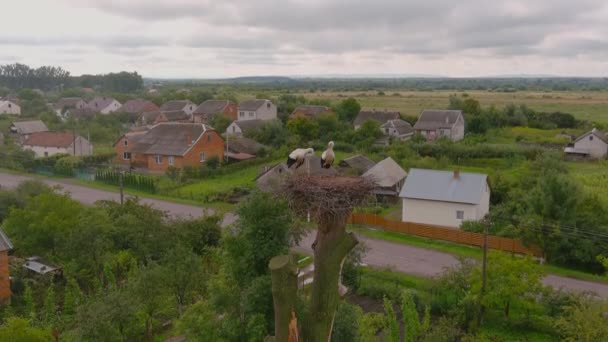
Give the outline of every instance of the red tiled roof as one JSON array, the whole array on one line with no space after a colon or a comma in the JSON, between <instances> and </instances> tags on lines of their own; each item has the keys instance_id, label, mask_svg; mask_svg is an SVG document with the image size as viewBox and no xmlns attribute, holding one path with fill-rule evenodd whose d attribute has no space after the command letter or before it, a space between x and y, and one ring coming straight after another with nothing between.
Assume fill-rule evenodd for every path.
<instances>
[{"instance_id":1,"label":"red tiled roof","mask_svg":"<svg viewBox=\"0 0 608 342\"><path fill-rule=\"evenodd\" d=\"M24 143L24 145L34 146L57 147L69 147L75 139L73 133L51 132L37 132L30 135L28 139Z\"/></svg>"}]
</instances>

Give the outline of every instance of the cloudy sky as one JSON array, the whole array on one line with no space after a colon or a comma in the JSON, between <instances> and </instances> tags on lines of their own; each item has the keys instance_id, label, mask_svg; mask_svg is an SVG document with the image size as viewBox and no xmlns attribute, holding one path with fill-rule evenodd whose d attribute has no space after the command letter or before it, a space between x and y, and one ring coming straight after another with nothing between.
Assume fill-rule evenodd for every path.
<instances>
[{"instance_id":1,"label":"cloudy sky","mask_svg":"<svg viewBox=\"0 0 608 342\"><path fill-rule=\"evenodd\" d=\"M75 74L135 70L147 77L180 77L209 78L253 75L404 74L427 74L459 77L514 74L539 74L593 76L608 76L608 0L510 0L498 1L476 0L372 0L115 0L0 0L3 15L0 21L0 64L17 62L33 65L60 65Z\"/></svg>"}]
</instances>

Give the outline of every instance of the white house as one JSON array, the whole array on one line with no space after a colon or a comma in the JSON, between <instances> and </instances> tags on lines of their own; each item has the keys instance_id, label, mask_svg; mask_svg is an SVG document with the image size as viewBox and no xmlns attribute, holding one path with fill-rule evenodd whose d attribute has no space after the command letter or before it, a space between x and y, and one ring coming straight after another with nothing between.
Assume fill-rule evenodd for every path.
<instances>
[{"instance_id":1,"label":"white house","mask_svg":"<svg viewBox=\"0 0 608 342\"><path fill-rule=\"evenodd\" d=\"M270 100L262 99L256 100L248 100L241 102L238 106L238 121L253 120L271 120L277 118L277 107Z\"/></svg>"},{"instance_id":2,"label":"white house","mask_svg":"<svg viewBox=\"0 0 608 342\"><path fill-rule=\"evenodd\" d=\"M36 157L46 157L58 154L64 154L80 156L91 155L93 151L93 147L88 140L80 136L75 136L71 133L51 132L38 132L30 135L26 141L22 144L23 149L31 150L35 153Z\"/></svg>"},{"instance_id":3,"label":"white house","mask_svg":"<svg viewBox=\"0 0 608 342\"><path fill-rule=\"evenodd\" d=\"M259 129L263 127L267 122L262 120L244 120L240 121L233 121L227 128L225 133L228 135L244 135L247 131L251 131Z\"/></svg>"},{"instance_id":4,"label":"white house","mask_svg":"<svg viewBox=\"0 0 608 342\"><path fill-rule=\"evenodd\" d=\"M430 141L445 137L453 141L458 141L464 139L465 124L464 117L461 110L424 110L420 115L416 123L413 127L415 131L423 136Z\"/></svg>"},{"instance_id":5,"label":"white house","mask_svg":"<svg viewBox=\"0 0 608 342\"><path fill-rule=\"evenodd\" d=\"M21 114L21 109L19 105L14 102L7 100L4 100L0 101L0 114L4 114L19 115Z\"/></svg>"},{"instance_id":6,"label":"white house","mask_svg":"<svg viewBox=\"0 0 608 342\"><path fill-rule=\"evenodd\" d=\"M92 110L98 113L105 114L109 114L118 111L122 107L121 103L113 98L109 97L102 96L104 97L96 97L92 100L88 102L87 107Z\"/></svg>"},{"instance_id":7,"label":"white house","mask_svg":"<svg viewBox=\"0 0 608 342\"><path fill-rule=\"evenodd\" d=\"M591 159L602 159L608 157L608 138L598 130L595 128L579 137L575 140L573 145L569 146L564 149L566 156L576 159L578 157L582 159L588 158Z\"/></svg>"},{"instance_id":8,"label":"white house","mask_svg":"<svg viewBox=\"0 0 608 342\"><path fill-rule=\"evenodd\" d=\"M403 203L402 214L402 221L455 228L459 228L462 222L466 220L477 221L482 219L489 211L489 204L491 191L485 174L468 173L457 171L444 171L420 169L411 169L409 173L404 186L400 194Z\"/></svg>"},{"instance_id":9,"label":"white house","mask_svg":"<svg viewBox=\"0 0 608 342\"><path fill-rule=\"evenodd\" d=\"M71 109L76 109L81 110L87 107L87 103L81 98L77 97L67 97L59 99L53 106L53 110L54 109L58 116L64 118L67 111Z\"/></svg>"},{"instance_id":10,"label":"white house","mask_svg":"<svg viewBox=\"0 0 608 342\"><path fill-rule=\"evenodd\" d=\"M163 104L160 108L160 112L171 112L182 111L191 117L193 113L197 107L194 103L189 100L172 100Z\"/></svg>"}]
</instances>

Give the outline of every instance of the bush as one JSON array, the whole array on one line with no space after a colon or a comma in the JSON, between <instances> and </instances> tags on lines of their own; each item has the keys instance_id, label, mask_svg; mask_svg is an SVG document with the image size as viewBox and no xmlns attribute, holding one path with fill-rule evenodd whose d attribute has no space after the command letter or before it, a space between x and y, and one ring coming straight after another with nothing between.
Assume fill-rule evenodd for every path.
<instances>
[{"instance_id":1,"label":"bush","mask_svg":"<svg viewBox=\"0 0 608 342\"><path fill-rule=\"evenodd\" d=\"M358 306L349 304L343 300L339 305L335 315L331 338L331 341L342 342L347 342L356 341L358 336L357 335L359 328L360 321L363 315L362 309Z\"/></svg>"},{"instance_id":2,"label":"bush","mask_svg":"<svg viewBox=\"0 0 608 342\"><path fill-rule=\"evenodd\" d=\"M218 168L220 164L220 161L218 157L214 155L215 156L210 157L205 163L206 166L211 169L214 170Z\"/></svg>"},{"instance_id":3,"label":"bush","mask_svg":"<svg viewBox=\"0 0 608 342\"><path fill-rule=\"evenodd\" d=\"M55 173L62 175L69 176L73 176L76 170L83 167L83 161L78 157L70 156L66 156L59 159L55 162L54 169Z\"/></svg>"}]
</instances>

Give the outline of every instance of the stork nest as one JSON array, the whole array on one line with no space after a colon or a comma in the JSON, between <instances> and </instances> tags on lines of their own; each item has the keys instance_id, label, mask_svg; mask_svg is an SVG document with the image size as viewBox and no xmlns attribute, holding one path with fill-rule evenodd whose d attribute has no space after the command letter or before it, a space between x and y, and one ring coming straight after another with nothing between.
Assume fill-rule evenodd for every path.
<instances>
[{"instance_id":1,"label":"stork nest","mask_svg":"<svg viewBox=\"0 0 608 342\"><path fill-rule=\"evenodd\" d=\"M283 191L292 209L296 214L304 216L310 214L312 219L316 220L322 216L335 216L346 217L351 213L354 207L361 206L372 200L371 192L374 188L374 184L371 180L360 177L332 176L291 176L283 185Z\"/></svg>"}]
</instances>

